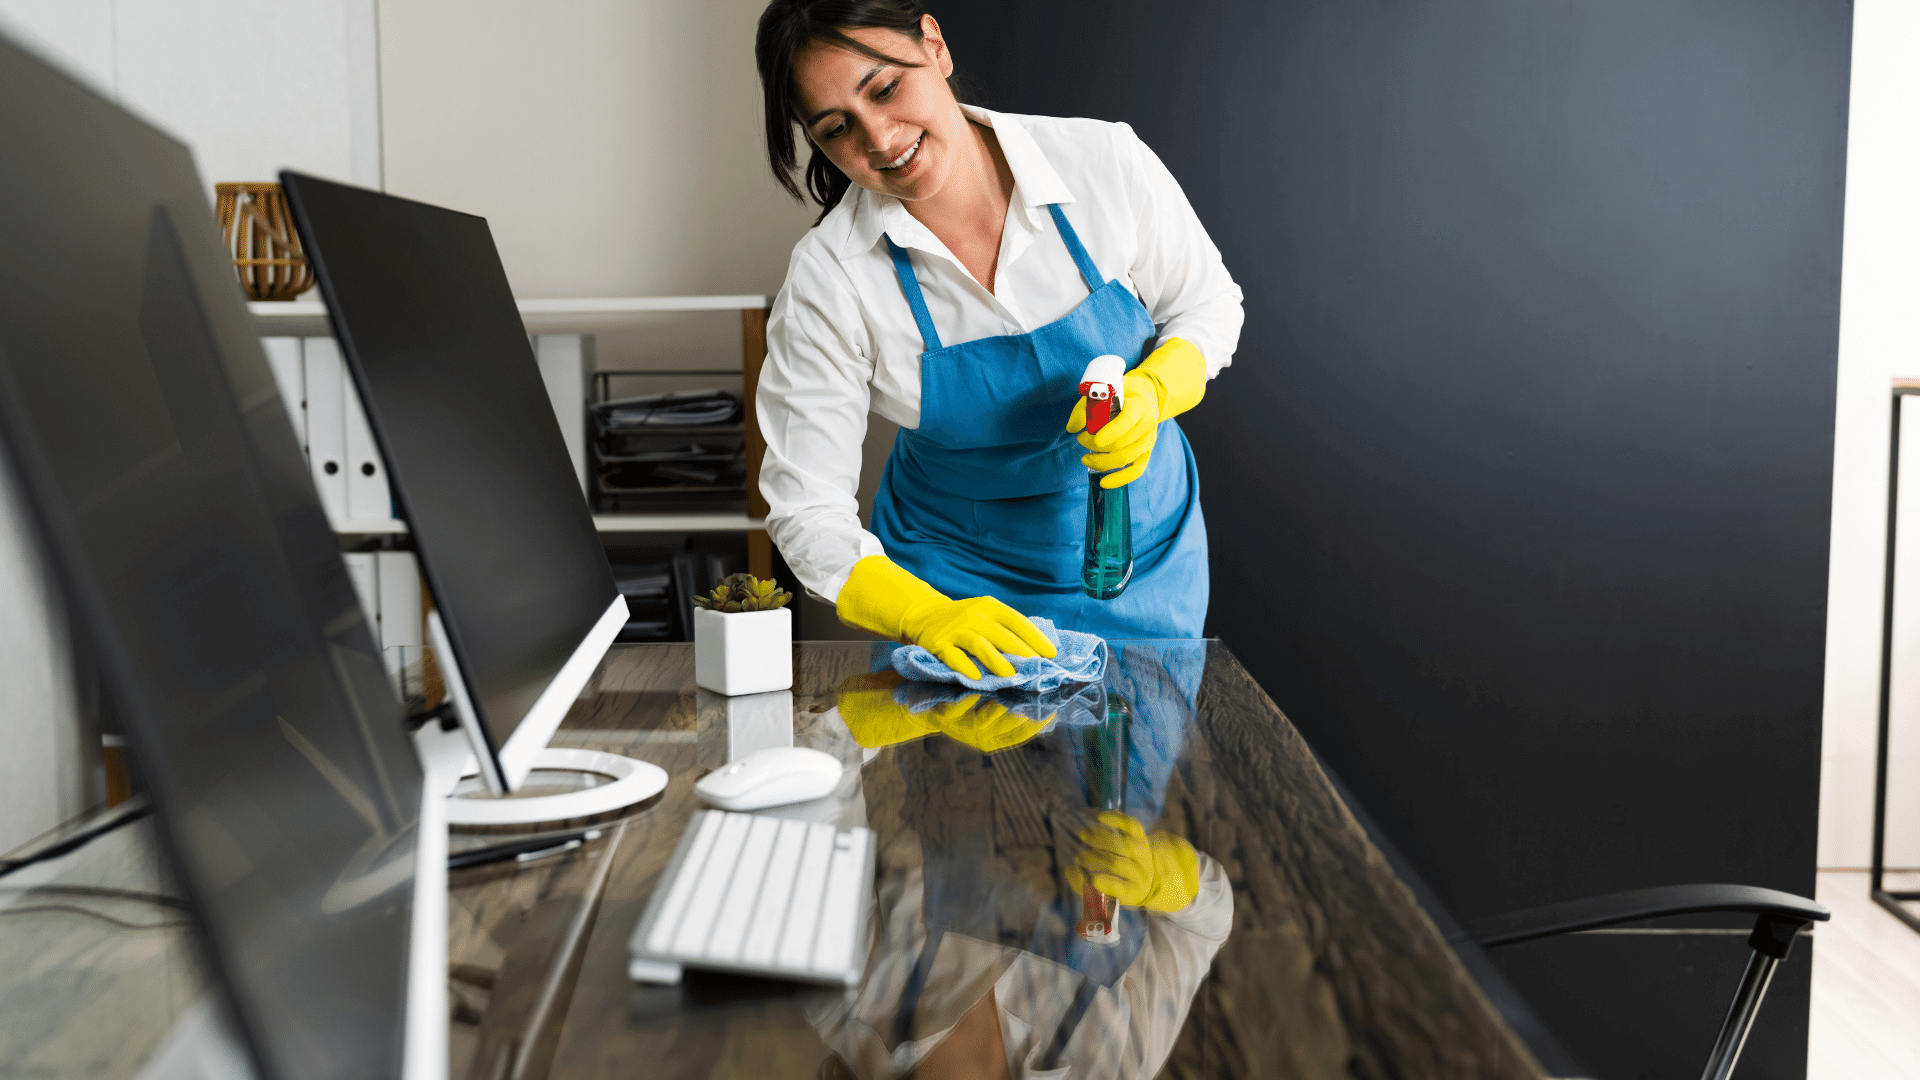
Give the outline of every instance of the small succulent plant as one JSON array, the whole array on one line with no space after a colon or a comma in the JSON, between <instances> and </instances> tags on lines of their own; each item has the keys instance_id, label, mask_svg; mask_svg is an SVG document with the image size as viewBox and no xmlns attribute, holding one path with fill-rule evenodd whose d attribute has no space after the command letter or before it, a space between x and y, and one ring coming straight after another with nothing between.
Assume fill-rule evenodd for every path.
<instances>
[{"instance_id":1,"label":"small succulent plant","mask_svg":"<svg viewBox=\"0 0 1920 1080\"><path fill-rule=\"evenodd\" d=\"M711 594L694 598L695 605L710 610L732 613L770 610L785 606L792 598L792 594L778 587L776 581L759 579L747 573L737 573L727 577L715 587Z\"/></svg>"}]
</instances>

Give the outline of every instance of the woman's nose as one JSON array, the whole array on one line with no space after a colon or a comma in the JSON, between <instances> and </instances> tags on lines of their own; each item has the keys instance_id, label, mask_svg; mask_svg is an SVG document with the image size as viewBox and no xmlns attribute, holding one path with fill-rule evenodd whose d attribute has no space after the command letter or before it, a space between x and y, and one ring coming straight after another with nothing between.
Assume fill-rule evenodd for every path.
<instances>
[{"instance_id":1,"label":"woman's nose","mask_svg":"<svg viewBox=\"0 0 1920 1080\"><path fill-rule=\"evenodd\" d=\"M868 120L865 126L868 133L868 152L871 156L889 159L905 148L900 143L908 126L892 120Z\"/></svg>"}]
</instances>

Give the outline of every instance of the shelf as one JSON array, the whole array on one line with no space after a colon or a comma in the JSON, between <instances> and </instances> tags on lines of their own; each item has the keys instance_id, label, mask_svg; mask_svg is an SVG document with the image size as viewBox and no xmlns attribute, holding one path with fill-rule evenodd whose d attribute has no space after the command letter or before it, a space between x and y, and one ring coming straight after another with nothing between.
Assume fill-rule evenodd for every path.
<instances>
[{"instance_id":1,"label":"shelf","mask_svg":"<svg viewBox=\"0 0 1920 1080\"><path fill-rule=\"evenodd\" d=\"M596 528L602 533L655 532L710 532L759 530L765 528L765 519L751 518L742 513L660 513L656 514L611 514L594 516ZM404 522L397 520L356 520L333 522L335 533L346 536L405 535L408 531Z\"/></svg>"},{"instance_id":2,"label":"shelf","mask_svg":"<svg viewBox=\"0 0 1920 1080\"><path fill-rule=\"evenodd\" d=\"M364 519L360 520L329 521L336 534L352 536L397 535L405 535L408 531L406 524L401 520L381 519Z\"/></svg>"},{"instance_id":3,"label":"shelf","mask_svg":"<svg viewBox=\"0 0 1920 1080\"><path fill-rule=\"evenodd\" d=\"M521 300L517 302L523 315L577 315L590 316L618 314L763 309L770 306L772 298L764 295L729 295L723 296L597 298L577 299Z\"/></svg>"},{"instance_id":4,"label":"shelf","mask_svg":"<svg viewBox=\"0 0 1920 1080\"><path fill-rule=\"evenodd\" d=\"M642 314L737 310L761 310L770 306L772 297L761 295L728 295L724 296L582 298L518 300L517 305L529 332L563 332L568 328L582 328L584 323ZM252 301L248 305L261 336L330 336L332 332L324 304L318 299L286 302Z\"/></svg>"},{"instance_id":5,"label":"shelf","mask_svg":"<svg viewBox=\"0 0 1920 1080\"><path fill-rule=\"evenodd\" d=\"M595 522L600 532L705 532L762 530L767 526L764 518L751 518L743 513L662 513L658 514L619 514L595 515Z\"/></svg>"},{"instance_id":6,"label":"shelf","mask_svg":"<svg viewBox=\"0 0 1920 1080\"><path fill-rule=\"evenodd\" d=\"M687 437L702 435L723 436L742 436L746 431L744 424L716 425L665 425L612 429L601 428L596 423L595 428L597 435L609 437L648 436L664 436Z\"/></svg>"}]
</instances>

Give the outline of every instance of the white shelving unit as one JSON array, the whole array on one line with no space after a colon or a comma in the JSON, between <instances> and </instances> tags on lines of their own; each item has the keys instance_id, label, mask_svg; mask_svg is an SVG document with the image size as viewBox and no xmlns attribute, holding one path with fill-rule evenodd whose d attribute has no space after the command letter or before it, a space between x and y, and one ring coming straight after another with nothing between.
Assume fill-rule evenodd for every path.
<instances>
[{"instance_id":1,"label":"white shelving unit","mask_svg":"<svg viewBox=\"0 0 1920 1080\"><path fill-rule=\"evenodd\" d=\"M601 533L746 532L748 540L749 569L765 577L770 574L771 547L765 532L765 506L757 491L758 462L763 449L753 417L753 395L765 349L765 317L772 298L764 295L584 298L520 300L518 306L530 337L572 336L584 339L626 317L666 313L738 310L742 315L743 381L748 410L748 513L637 513L594 516ZM331 336L332 330L324 304L318 300L287 302L254 302L249 305L262 338L310 338ZM567 423L579 428L579 417L567 415L570 403L587 401L587 383L592 374L582 360L591 349L547 349L535 343L556 409ZM335 519L335 530L343 536L364 537L405 534L405 523L395 520Z\"/></svg>"},{"instance_id":2,"label":"white shelving unit","mask_svg":"<svg viewBox=\"0 0 1920 1080\"><path fill-rule=\"evenodd\" d=\"M761 312L771 306L771 296L746 294L720 296L527 299L516 301L530 334L584 332L583 320L595 321L639 314L732 310ZM327 336L332 333L324 304L318 299L287 302L257 301L249 304L262 336Z\"/></svg>"},{"instance_id":3,"label":"white shelving unit","mask_svg":"<svg viewBox=\"0 0 1920 1080\"><path fill-rule=\"evenodd\" d=\"M765 519L752 517L745 514L660 513L651 514L594 515L595 526L604 533L691 532L714 532L759 530L765 528ZM406 523L398 520L350 520L332 520L335 532L341 536L362 537L389 535L405 535L408 531Z\"/></svg>"}]
</instances>

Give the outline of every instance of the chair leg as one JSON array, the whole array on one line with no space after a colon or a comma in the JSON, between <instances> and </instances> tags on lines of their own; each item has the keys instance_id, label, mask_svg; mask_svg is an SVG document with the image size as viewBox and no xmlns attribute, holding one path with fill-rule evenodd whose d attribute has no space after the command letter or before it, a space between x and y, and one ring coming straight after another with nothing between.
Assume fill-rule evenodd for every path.
<instances>
[{"instance_id":1,"label":"chair leg","mask_svg":"<svg viewBox=\"0 0 1920 1080\"><path fill-rule=\"evenodd\" d=\"M1753 951L1734 996L1703 1073L1703 1080L1729 1080L1753 1025L1772 977L1780 962L1786 958L1794 938L1807 922L1763 914L1757 921L1748 942Z\"/></svg>"},{"instance_id":2,"label":"chair leg","mask_svg":"<svg viewBox=\"0 0 1920 1080\"><path fill-rule=\"evenodd\" d=\"M1756 951L1752 953L1713 1048L1703 1075L1703 1080L1728 1080L1733 1071L1778 962L1775 958Z\"/></svg>"}]
</instances>

